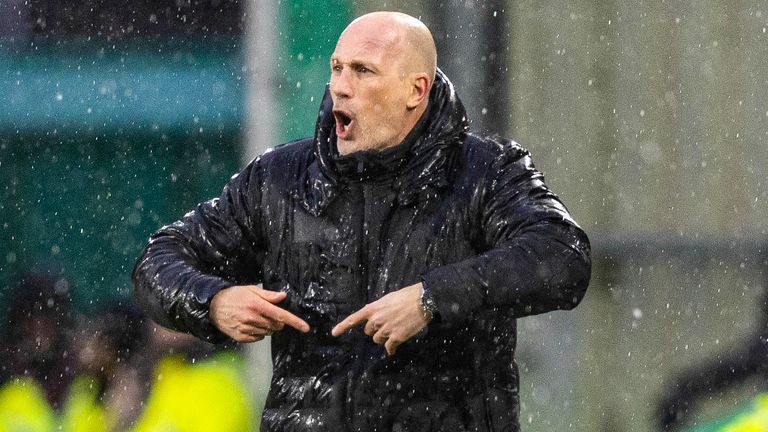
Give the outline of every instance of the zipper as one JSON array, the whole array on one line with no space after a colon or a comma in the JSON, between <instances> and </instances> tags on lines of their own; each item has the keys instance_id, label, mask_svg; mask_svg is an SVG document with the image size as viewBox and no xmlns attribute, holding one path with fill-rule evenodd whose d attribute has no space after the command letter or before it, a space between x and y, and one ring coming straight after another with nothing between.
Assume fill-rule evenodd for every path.
<instances>
[{"instance_id":1,"label":"zipper","mask_svg":"<svg viewBox=\"0 0 768 432\"><path fill-rule=\"evenodd\" d=\"M372 207L372 186L365 183L361 183L363 199L362 235L361 262L361 279L363 283L364 295L365 300L364 304L371 303L371 298L372 290L370 278L370 255L371 241L369 221L373 218L371 217Z\"/></svg>"}]
</instances>

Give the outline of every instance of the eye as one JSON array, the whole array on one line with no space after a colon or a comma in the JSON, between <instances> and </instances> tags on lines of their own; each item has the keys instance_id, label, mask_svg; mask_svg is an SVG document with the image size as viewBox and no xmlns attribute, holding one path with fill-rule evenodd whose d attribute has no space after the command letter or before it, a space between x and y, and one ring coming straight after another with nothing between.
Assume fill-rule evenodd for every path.
<instances>
[{"instance_id":1,"label":"eye","mask_svg":"<svg viewBox=\"0 0 768 432\"><path fill-rule=\"evenodd\" d=\"M332 71L337 72L341 72L342 68L342 66L338 64L334 64L336 65L332 65Z\"/></svg>"},{"instance_id":2,"label":"eye","mask_svg":"<svg viewBox=\"0 0 768 432\"><path fill-rule=\"evenodd\" d=\"M363 66L359 66L357 69L358 72L361 73L367 73L371 71L367 68L368 67Z\"/></svg>"}]
</instances>

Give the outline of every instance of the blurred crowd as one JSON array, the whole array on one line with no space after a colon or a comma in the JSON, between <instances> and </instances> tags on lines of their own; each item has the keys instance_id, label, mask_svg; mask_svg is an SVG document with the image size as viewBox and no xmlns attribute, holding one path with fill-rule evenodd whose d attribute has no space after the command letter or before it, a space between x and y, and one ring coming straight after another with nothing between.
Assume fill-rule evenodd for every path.
<instances>
[{"instance_id":1,"label":"blurred crowd","mask_svg":"<svg viewBox=\"0 0 768 432\"><path fill-rule=\"evenodd\" d=\"M0 330L0 432L33 432L62 431L66 432L149 431L252 431L256 427L251 391L244 373L244 359L234 347L224 348L203 343L190 336L169 331L155 324L130 303L114 302L91 316L75 312L70 304L70 288L66 279L43 273L22 275L7 304L8 318Z\"/></svg>"}]
</instances>

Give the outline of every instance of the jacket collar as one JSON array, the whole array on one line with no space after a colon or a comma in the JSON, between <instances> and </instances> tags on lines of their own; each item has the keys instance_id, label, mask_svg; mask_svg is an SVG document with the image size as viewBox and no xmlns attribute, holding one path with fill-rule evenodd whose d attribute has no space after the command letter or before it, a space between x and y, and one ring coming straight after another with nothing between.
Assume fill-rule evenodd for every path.
<instances>
[{"instance_id":1,"label":"jacket collar","mask_svg":"<svg viewBox=\"0 0 768 432\"><path fill-rule=\"evenodd\" d=\"M423 117L400 145L380 152L362 152L340 157L336 153L335 119L332 114L333 102L327 85L316 124L313 146L313 156L300 185L302 205L311 215L319 216L338 194L340 185L350 181L362 181L382 177L394 177L393 187L397 192L400 205L409 205L414 202L420 191L430 188L441 189L449 185L449 174L455 154L469 129L464 108L455 92L453 85L439 68L431 91L428 108Z\"/></svg>"}]
</instances>

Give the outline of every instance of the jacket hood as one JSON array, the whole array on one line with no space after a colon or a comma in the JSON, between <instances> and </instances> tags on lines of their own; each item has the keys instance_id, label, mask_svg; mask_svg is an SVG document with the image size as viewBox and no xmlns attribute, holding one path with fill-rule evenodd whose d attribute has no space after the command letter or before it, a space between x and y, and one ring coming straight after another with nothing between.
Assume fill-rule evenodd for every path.
<instances>
[{"instance_id":1,"label":"jacket hood","mask_svg":"<svg viewBox=\"0 0 768 432\"><path fill-rule=\"evenodd\" d=\"M401 144L393 148L380 151L365 151L339 157L336 153L335 119L332 113L333 102L327 85L318 116L313 143L313 161L309 164L301 193L303 207L312 215L320 215L336 196L340 184L353 179L365 179L365 169L375 173L385 173L394 169L393 187L398 193L398 199L401 205L411 205L419 191L429 187L440 189L449 185L448 177L455 152L461 145L468 130L468 123L465 110L455 91L454 86L439 68L430 93L428 106L422 118ZM360 167L357 178L350 171L349 165L356 165Z\"/></svg>"}]
</instances>

